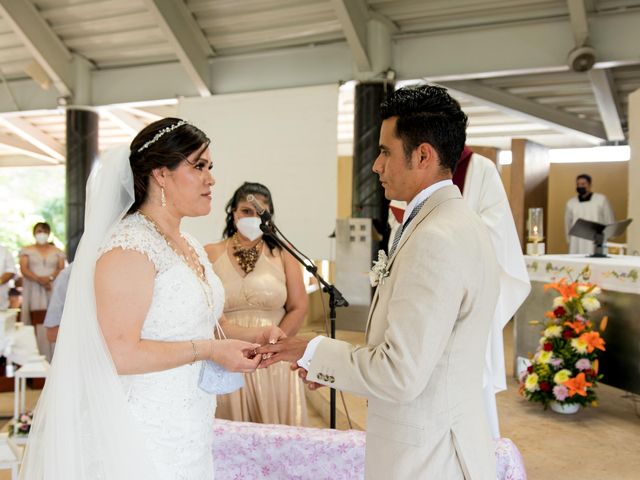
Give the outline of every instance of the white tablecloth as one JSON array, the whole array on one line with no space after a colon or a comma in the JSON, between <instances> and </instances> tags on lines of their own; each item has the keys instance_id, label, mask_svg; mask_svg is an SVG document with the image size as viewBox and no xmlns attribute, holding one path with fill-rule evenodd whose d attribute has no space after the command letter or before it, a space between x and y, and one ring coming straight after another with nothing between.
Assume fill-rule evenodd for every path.
<instances>
[{"instance_id":1,"label":"white tablecloth","mask_svg":"<svg viewBox=\"0 0 640 480\"><path fill-rule=\"evenodd\" d=\"M355 480L364 478L364 466L365 432L352 430L345 431L337 430L269 425L215 420L213 453L215 464L215 480L285 480L289 479L304 480ZM508 439L496 440L496 457L499 480L526 480L526 474L520 453L514 444Z\"/></svg>"},{"instance_id":2,"label":"white tablecloth","mask_svg":"<svg viewBox=\"0 0 640 480\"><path fill-rule=\"evenodd\" d=\"M613 255L607 258L590 258L583 255L545 255L541 256L525 256L526 265L531 281L553 282L565 277L575 280L586 267L590 282L595 283L603 289L628 293L640 294L640 256L621 256Z\"/></svg>"}]
</instances>

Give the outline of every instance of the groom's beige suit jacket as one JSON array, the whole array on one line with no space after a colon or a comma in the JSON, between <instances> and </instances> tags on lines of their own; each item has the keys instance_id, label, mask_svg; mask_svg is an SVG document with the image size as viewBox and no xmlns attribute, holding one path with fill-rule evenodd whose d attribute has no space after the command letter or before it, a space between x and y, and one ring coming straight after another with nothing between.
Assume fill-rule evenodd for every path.
<instances>
[{"instance_id":1,"label":"groom's beige suit jacket","mask_svg":"<svg viewBox=\"0 0 640 480\"><path fill-rule=\"evenodd\" d=\"M489 331L498 295L499 270L488 232L478 217L465 204L457 187L447 186L438 190L430 197L407 227L397 248L388 262L389 276L376 288L369 315L365 347L356 347L338 340L324 339L319 343L310 363L308 379L368 398L368 409L365 470L367 479L394 480L453 480L457 479L496 480L494 449L483 405L482 374Z\"/></svg>"}]
</instances>

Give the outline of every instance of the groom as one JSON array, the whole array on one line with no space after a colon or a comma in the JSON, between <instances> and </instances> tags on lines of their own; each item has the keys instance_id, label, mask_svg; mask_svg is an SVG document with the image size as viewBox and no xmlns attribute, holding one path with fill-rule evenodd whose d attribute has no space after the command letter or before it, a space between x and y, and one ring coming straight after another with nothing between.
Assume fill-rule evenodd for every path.
<instances>
[{"instance_id":1,"label":"groom","mask_svg":"<svg viewBox=\"0 0 640 480\"><path fill-rule=\"evenodd\" d=\"M498 296L498 266L487 230L477 216L466 205L451 178L465 142L467 118L456 101L443 88L432 86L399 89L382 106L383 119L379 145L380 153L373 165L388 198L408 202L402 225L395 238L386 265L376 269L378 285L373 298L367 325L366 346L360 347L324 337L317 337L310 341L293 337L257 351L274 355L263 362L264 367L281 360L296 362L306 373L306 380L368 397L368 409L365 471L367 479L458 479L487 480L496 478L494 451L483 405L482 378L487 339Z\"/></svg>"}]
</instances>

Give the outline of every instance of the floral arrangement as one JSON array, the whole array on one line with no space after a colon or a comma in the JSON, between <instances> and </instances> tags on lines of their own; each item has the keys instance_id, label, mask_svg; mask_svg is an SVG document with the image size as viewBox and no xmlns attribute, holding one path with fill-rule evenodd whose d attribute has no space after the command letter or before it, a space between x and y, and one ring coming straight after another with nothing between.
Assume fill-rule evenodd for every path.
<instances>
[{"instance_id":1,"label":"floral arrangement","mask_svg":"<svg viewBox=\"0 0 640 480\"><path fill-rule=\"evenodd\" d=\"M552 402L557 402L561 405L576 404L584 406L597 406L595 388L602 376L598 372L598 350L605 351L605 341L595 329L593 322L588 316L600 308L600 303L596 297L602 290L592 283L573 281L569 283L563 278L558 282L545 285L545 291L552 289L561 294L553 300L553 310L545 313L547 319L538 347L531 364L520 376L520 392L527 400L544 403L545 409ZM605 330L608 319L605 315L601 320L599 326L600 333Z\"/></svg>"},{"instance_id":2,"label":"floral arrangement","mask_svg":"<svg viewBox=\"0 0 640 480\"><path fill-rule=\"evenodd\" d=\"M19 436L26 436L29 434L30 430L33 420L33 412L28 412L20 415L17 420L13 423L9 429L9 437L14 435Z\"/></svg>"}]
</instances>

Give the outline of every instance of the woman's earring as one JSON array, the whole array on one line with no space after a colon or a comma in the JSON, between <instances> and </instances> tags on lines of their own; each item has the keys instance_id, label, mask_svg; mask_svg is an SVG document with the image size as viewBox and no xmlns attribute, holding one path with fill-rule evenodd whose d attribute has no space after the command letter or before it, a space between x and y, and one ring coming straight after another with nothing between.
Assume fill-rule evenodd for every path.
<instances>
[{"instance_id":1,"label":"woman's earring","mask_svg":"<svg viewBox=\"0 0 640 480\"><path fill-rule=\"evenodd\" d=\"M166 207L166 200L164 187L161 187L161 205L162 207Z\"/></svg>"}]
</instances>

